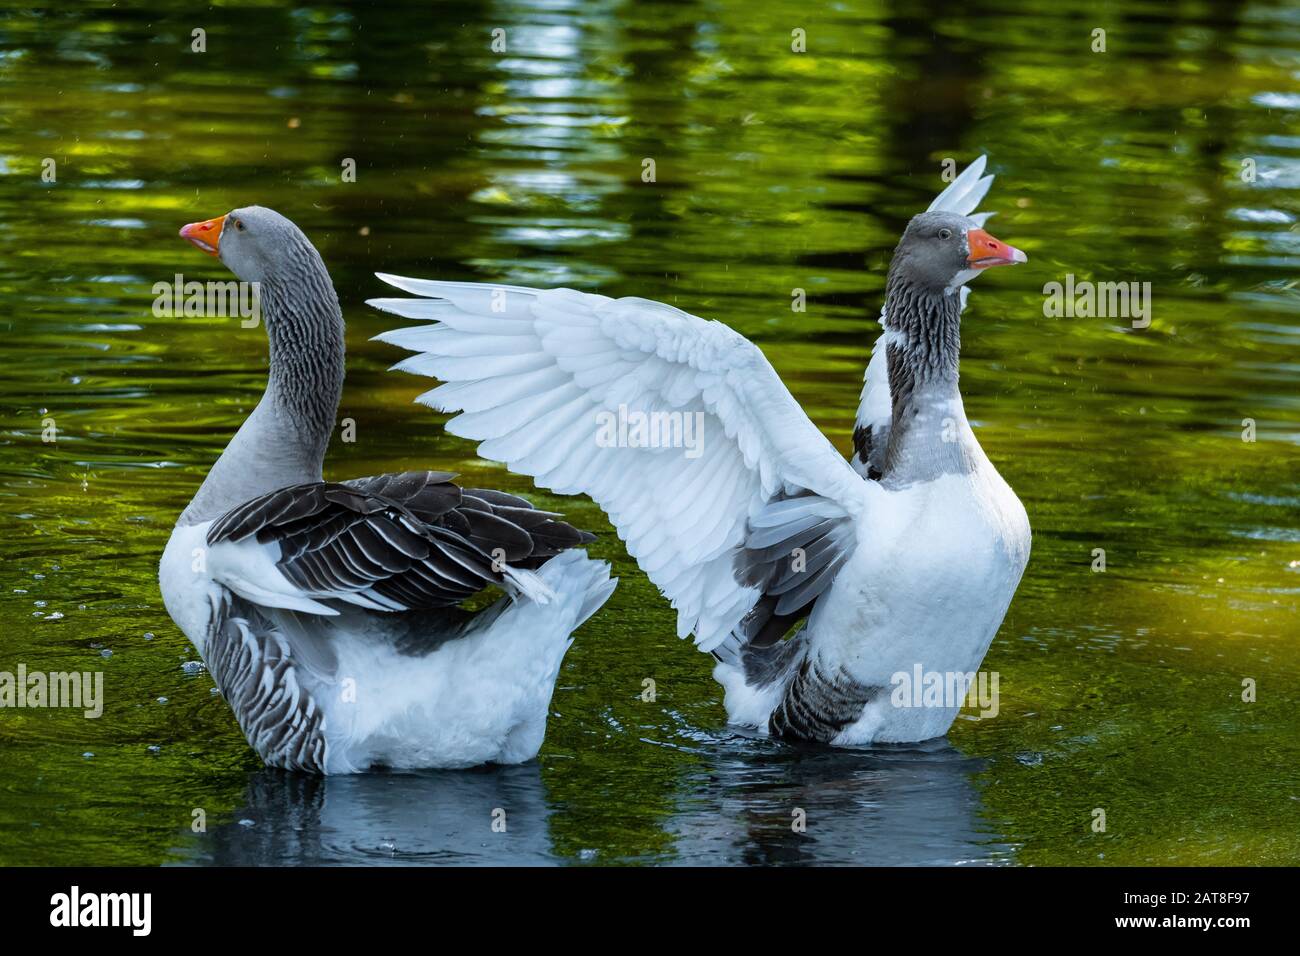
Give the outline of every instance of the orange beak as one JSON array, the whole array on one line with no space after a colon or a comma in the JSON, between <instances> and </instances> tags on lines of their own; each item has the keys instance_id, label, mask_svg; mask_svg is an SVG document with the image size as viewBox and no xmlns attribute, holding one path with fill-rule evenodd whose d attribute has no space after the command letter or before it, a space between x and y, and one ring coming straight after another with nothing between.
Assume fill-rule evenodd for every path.
<instances>
[{"instance_id":1,"label":"orange beak","mask_svg":"<svg viewBox=\"0 0 1300 956\"><path fill-rule=\"evenodd\" d=\"M1028 257L1024 252L996 239L980 227L968 230L967 237L969 247L968 264L974 269L980 269L1002 265L1009 265L1026 262Z\"/></svg>"},{"instance_id":2,"label":"orange beak","mask_svg":"<svg viewBox=\"0 0 1300 956\"><path fill-rule=\"evenodd\" d=\"M179 235L189 241L203 251L214 256L218 255L218 250L226 216L223 216L206 221L187 224L180 230Z\"/></svg>"}]
</instances>

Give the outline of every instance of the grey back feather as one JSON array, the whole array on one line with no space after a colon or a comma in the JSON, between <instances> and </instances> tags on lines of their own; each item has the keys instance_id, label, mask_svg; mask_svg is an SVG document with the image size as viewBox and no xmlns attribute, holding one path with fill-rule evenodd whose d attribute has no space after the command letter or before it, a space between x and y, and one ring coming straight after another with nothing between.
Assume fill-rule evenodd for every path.
<instances>
[{"instance_id":1,"label":"grey back feather","mask_svg":"<svg viewBox=\"0 0 1300 956\"><path fill-rule=\"evenodd\" d=\"M260 609L226 591L214 606L204 655L207 666L251 746L269 766L323 774L328 760L325 718L308 688L302 683L288 643Z\"/></svg>"},{"instance_id":2,"label":"grey back feather","mask_svg":"<svg viewBox=\"0 0 1300 956\"><path fill-rule=\"evenodd\" d=\"M449 473L425 471L387 474L340 483L312 482L280 489L244 503L217 520L208 531L208 545L254 538L259 544L276 543L279 549L278 567L289 581L311 596L357 594L386 612L454 606L489 586L506 583L506 565L532 571L559 552L595 539L548 512L534 510L528 500L499 492L458 488Z\"/></svg>"}]
</instances>

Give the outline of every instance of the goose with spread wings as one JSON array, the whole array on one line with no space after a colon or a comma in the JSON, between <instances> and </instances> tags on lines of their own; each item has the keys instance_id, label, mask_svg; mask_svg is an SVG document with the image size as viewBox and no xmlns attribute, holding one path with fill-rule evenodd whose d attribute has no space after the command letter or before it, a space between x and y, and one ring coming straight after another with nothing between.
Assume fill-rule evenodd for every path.
<instances>
[{"instance_id":1,"label":"goose with spread wings","mask_svg":"<svg viewBox=\"0 0 1300 956\"><path fill-rule=\"evenodd\" d=\"M459 486L450 472L410 471L337 482L323 480L323 461L335 423L344 377L344 323L332 282L316 249L296 225L273 210L252 206L184 227L180 235L221 260L242 280L256 283L271 356L265 394L213 466L178 521L160 561L160 586L167 611L199 651L250 744L269 766L320 773L518 763L534 758L542 744L553 687L574 631L604 603L614 588L607 563L591 560L579 546L594 539L517 495ZM506 593L475 614L459 606L489 588Z\"/></svg>"},{"instance_id":2,"label":"goose with spread wings","mask_svg":"<svg viewBox=\"0 0 1300 956\"><path fill-rule=\"evenodd\" d=\"M631 556L672 603L679 633L713 655L730 722L777 736L843 745L919 741L946 734L963 701L900 691L900 680L935 675L958 687L976 671L1003 619L1029 556L1030 532L1025 509L983 452L967 420L958 384L960 321L970 281L987 268L1027 261L1024 253L988 235L976 209L992 182L981 156L909 223L890 261L881 334L868 367L850 461L846 461L808 418L759 349L731 328L655 301L576 292L378 275L412 296L370 300L381 310L424 323L378 336L415 353L396 367L443 382L418 399L439 411L460 413L446 423L448 432L480 442L478 452L558 494L585 494L604 509ZM621 421L699 423L689 451L630 428L609 441L612 416Z\"/></svg>"}]
</instances>

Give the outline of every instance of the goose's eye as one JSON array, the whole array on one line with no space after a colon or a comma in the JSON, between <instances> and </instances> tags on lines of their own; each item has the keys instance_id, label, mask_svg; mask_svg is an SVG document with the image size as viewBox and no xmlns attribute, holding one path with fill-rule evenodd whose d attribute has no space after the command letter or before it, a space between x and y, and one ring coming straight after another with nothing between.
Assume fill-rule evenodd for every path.
<instances>
[{"instance_id":1,"label":"goose's eye","mask_svg":"<svg viewBox=\"0 0 1300 956\"><path fill-rule=\"evenodd\" d=\"M951 239L953 234L951 230L947 228L942 228L938 233L938 238L945 241Z\"/></svg>"},{"instance_id":2,"label":"goose's eye","mask_svg":"<svg viewBox=\"0 0 1300 956\"><path fill-rule=\"evenodd\" d=\"M244 225L241 220L235 219L234 221L234 225L237 231L244 231L245 229Z\"/></svg>"}]
</instances>

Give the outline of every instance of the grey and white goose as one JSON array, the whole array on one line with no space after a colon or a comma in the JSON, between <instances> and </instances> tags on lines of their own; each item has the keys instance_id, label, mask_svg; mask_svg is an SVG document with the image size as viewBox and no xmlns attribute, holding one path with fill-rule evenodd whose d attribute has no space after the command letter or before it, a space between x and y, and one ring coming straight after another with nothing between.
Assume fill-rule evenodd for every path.
<instances>
[{"instance_id":1,"label":"grey and white goose","mask_svg":"<svg viewBox=\"0 0 1300 956\"><path fill-rule=\"evenodd\" d=\"M990 186L982 156L907 226L890 265L881 336L868 370L852 465L840 456L799 407L759 349L732 329L651 300L379 275L392 285L423 298L372 299L379 309L432 323L380 336L417 353L398 367L444 381L420 399L439 410L463 412L448 422L448 432L481 441L478 451L558 493L586 493L606 511L631 555L678 611L678 631L714 655L730 721L777 735L845 745L926 740L948 732L961 699L901 696L899 675L956 682L977 670L1008 608L1027 561L1031 538L1025 510L983 452L967 421L958 384L961 313L969 281L986 268L1026 261L1023 253L988 236L974 210ZM612 442L605 425L614 415L662 434L685 414L702 423L702 440L686 453L631 429Z\"/></svg>"},{"instance_id":2,"label":"grey and white goose","mask_svg":"<svg viewBox=\"0 0 1300 956\"><path fill-rule=\"evenodd\" d=\"M321 473L344 382L344 323L333 285L319 254L297 226L272 210L253 206L183 228L180 235L222 260L240 280L257 283L270 352L269 380L264 395L212 468L175 527L160 562L160 585L167 611L199 651L253 748L269 766L324 773L524 762L538 754L554 684L573 631L603 604L614 588L608 564L589 559L577 545L594 539L516 495L456 486L453 474L425 470L326 483ZM456 606L492 585L507 594L475 615Z\"/></svg>"}]
</instances>

